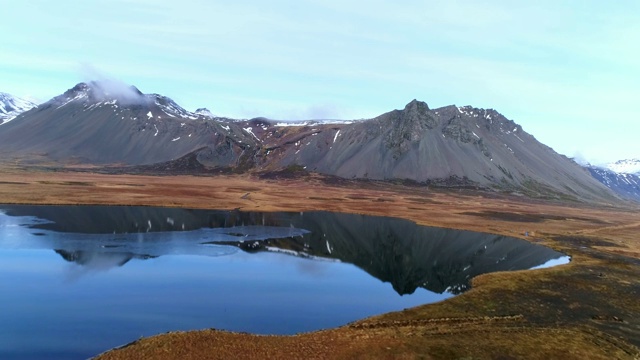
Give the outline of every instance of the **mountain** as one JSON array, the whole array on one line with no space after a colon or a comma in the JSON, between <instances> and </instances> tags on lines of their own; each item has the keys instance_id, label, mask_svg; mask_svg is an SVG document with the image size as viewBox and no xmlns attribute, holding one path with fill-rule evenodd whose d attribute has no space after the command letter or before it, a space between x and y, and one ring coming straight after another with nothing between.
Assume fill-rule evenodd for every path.
<instances>
[{"instance_id":1,"label":"mountain","mask_svg":"<svg viewBox=\"0 0 640 360\"><path fill-rule=\"evenodd\" d=\"M0 147L5 154L9 153L20 158L33 157L69 163L114 164L137 165L164 162L198 150L211 166L228 167L236 166L252 141L251 136L242 132L234 122L212 118L208 114L188 112L169 98L156 94L143 94L134 87L112 89L108 84L93 82L79 84L28 113L20 115L10 123L3 126L0 132Z\"/></svg>"},{"instance_id":2,"label":"mountain","mask_svg":"<svg viewBox=\"0 0 640 360\"><path fill-rule=\"evenodd\" d=\"M261 118L238 120L216 117L204 108L190 113L168 98L157 94L142 94L137 88L98 82L79 84L0 128L0 149L5 158L54 161L65 164L82 163L98 165L149 166L155 169L199 170L272 172L293 167L349 179L393 180L398 179L443 186L466 186L563 199L615 201L615 195L591 176L587 170L539 142L515 123L493 109L449 106L431 110L425 102L413 100L401 110L393 110L372 119L356 121L319 121L285 122Z\"/></svg>"},{"instance_id":3,"label":"mountain","mask_svg":"<svg viewBox=\"0 0 640 360\"><path fill-rule=\"evenodd\" d=\"M601 167L590 165L586 166L592 176L621 197L627 199L634 201L640 201L640 171L638 171L640 164L639 160L624 160L605 166L607 167ZM611 170L616 168L618 171Z\"/></svg>"},{"instance_id":4,"label":"mountain","mask_svg":"<svg viewBox=\"0 0 640 360\"><path fill-rule=\"evenodd\" d=\"M16 97L9 94L0 92L0 126L12 120L20 114L29 110L37 106L37 105L27 100Z\"/></svg>"},{"instance_id":5,"label":"mountain","mask_svg":"<svg viewBox=\"0 0 640 360\"><path fill-rule=\"evenodd\" d=\"M430 110L426 103L413 100L402 110L394 110L367 121L359 121L348 124L325 124L281 127L261 125L249 127L261 140L265 152L258 159L258 166L279 168L295 163L309 170L346 178L361 178L381 180L404 179L443 185L467 185L522 192L530 195L553 194L560 197L595 198L610 197L609 192L590 176L588 172L573 161L555 152L524 131L521 127L494 110L451 106Z\"/></svg>"},{"instance_id":6,"label":"mountain","mask_svg":"<svg viewBox=\"0 0 640 360\"><path fill-rule=\"evenodd\" d=\"M606 168L614 172L621 174L631 174L640 175L640 159L627 159L623 160L620 160L614 163L606 165Z\"/></svg>"}]
</instances>

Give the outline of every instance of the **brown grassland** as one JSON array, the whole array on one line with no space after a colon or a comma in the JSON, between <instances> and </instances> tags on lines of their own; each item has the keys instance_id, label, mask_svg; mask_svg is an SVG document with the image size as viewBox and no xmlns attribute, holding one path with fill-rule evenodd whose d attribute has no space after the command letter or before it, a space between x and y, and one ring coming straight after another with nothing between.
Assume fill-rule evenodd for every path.
<instances>
[{"instance_id":1,"label":"brown grassland","mask_svg":"<svg viewBox=\"0 0 640 360\"><path fill-rule=\"evenodd\" d=\"M245 359L332 358L515 359L520 358L543 359L639 359L640 353L640 208L632 205L591 205L528 198L477 190L437 189L415 185L344 181L312 175L280 179L266 179L256 175L176 176L109 174L80 171L29 169L4 165L0 170L0 203L141 205L198 208L273 211L324 210L406 218L421 224L515 236L559 250L573 256L570 264L547 269L486 274L475 278L470 291L446 301L373 317L337 328L289 336L261 336L215 330L167 333L137 340L126 346L100 355L98 359L203 359L224 358Z\"/></svg>"}]
</instances>

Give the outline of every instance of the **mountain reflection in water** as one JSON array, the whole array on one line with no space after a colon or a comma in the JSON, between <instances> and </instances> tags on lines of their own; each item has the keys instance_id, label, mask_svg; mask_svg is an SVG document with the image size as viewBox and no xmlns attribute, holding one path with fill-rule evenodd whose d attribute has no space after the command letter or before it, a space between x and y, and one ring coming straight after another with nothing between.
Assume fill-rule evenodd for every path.
<instances>
[{"instance_id":1,"label":"mountain reflection in water","mask_svg":"<svg viewBox=\"0 0 640 360\"><path fill-rule=\"evenodd\" d=\"M87 267L101 269L124 265L133 259L146 259L172 254L218 256L229 254L239 248L247 252L274 251L320 260L336 260L353 264L382 281L391 283L398 295L411 294L419 287L438 293L447 292L457 294L469 289L470 278L489 272L528 269L539 266L550 260L563 258L563 253L519 239L497 235L422 226L404 219L327 212L271 213L139 207L97 206L1 206L2 211L8 216L23 217L25 224L39 233L19 246L53 249L65 259Z\"/></svg>"}]
</instances>

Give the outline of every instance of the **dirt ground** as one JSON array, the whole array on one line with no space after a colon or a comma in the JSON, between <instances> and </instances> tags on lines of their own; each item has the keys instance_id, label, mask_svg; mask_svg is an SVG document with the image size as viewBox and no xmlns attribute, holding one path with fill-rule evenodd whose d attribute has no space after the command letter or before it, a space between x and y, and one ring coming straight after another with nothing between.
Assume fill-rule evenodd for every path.
<instances>
[{"instance_id":1,"label":"dirt ground","mask_svg":"<svg viewBox=\"0 0 640 360\"><path fill-rule=\"evenodd\" d=\"M266 179L248 175L191 176L110 175L87 172L29 170L4 165L0 172L0 203L138 205L269 211L293 211L324 210L408 218L420 224L509 235L548 246L573 256L570 264L547 269L486 274L475 278L470 291L445 301L361 320L339 328L288 336L261 336L213 330L169 333L138 340L124 347L101 355L99 359L212 359L216 358L257 359L299 358L502 359L530 358L535 359L640 359L640 207L628 204L610 204L590 205L539 200L478 190L444 190L421 186L372 182L337 181L312 175L300 178Z\"/></svg>"}]
</instances>

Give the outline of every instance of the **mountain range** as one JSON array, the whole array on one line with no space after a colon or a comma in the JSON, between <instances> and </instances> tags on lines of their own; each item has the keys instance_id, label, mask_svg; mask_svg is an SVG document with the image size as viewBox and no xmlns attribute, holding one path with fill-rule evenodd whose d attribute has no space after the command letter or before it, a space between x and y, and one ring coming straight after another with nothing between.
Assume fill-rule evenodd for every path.
<instances>
[{"instance_id":1,"label":"mountain range","mask_svg":"<svg viewBox=\"0 0 640 360\"><path fill-rule=\"evenodd\" d=\"M349 179L390 180L405 180L441 186L460 186L499 190L539 197L606 202L616 201L619 196L571 159L557 153L523 130L521 126L492 109L451 106L432 109L424 102L413 100L400 110L393 110L371 119L348 121L316 121L286 122L263 118L241 120L217 117L206 109L189 112L169 98L156 94L144 94L134 87L115 87L99 81L79 84L43 104L21 113L0 127L0 151L6 159L55 162L65 165L88 164L99 166L149 167L190 172L204 169L225 172L268 172L296 169Z\"/></svg>"}]
</instances>

